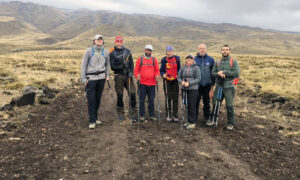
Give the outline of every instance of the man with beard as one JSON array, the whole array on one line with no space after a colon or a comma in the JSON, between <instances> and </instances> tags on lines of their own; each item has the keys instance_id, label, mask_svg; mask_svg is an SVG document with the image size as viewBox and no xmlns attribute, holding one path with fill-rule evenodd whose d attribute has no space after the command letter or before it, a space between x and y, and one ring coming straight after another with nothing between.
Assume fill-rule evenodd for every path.
<instances>
[{"instance_id":1,"label":"man with beard","mask_svg":"<svg viewBox=\"0 0 300 180\"><path fill-rule=\"evenodd\" d=\"M216 78L217 78L216 85L216 89L220 89L219 88L220 85L223 89L222 94L222 101L225 97L226 104L227 114L227 125L226 129L229 130L233 130L234 122L234 100L236 85L236 81L235 81L238 77L240 72L240 68L237 61L231 57L230 56L230 46L228 45L224 45L221 50L222 55L222 59L216 63L215 64L212 71L212 76ZM215 90L213 97L213 107L215 107L218 94L218 91ZM214 122L210 121L206 125L212 126Z\"/></svg>"},{"instance_id":2,"label":"man with beard","mask_svg":"<svg viewBox=\"0 0 300 180\"><path fill-rule=\"evenodd\" d=\"M152 56L153 46L151 45L146 45L144 51L144 55L143 55L137 59L134 71L134 74L136 78L139 82L139 114L140 118L138 119L142 122L145 121L145 102L146 94L148 97L148 111L150 116L150 120L155 121L153 122L157 121L157 119L154 115L154 108L155 88L156 84L157 86L157 81L159 77L159 69L158 62L156 58Z\"/></svg>"},{"instance_id":3,"label":"man with beard","mask_svg":"<svg viewBox=\"0 0 300 180\"><path fill-rule=\"evenodd\" d=\"M119 116L119 120L122 121L124 120L124 110L123 95L124 89L125 87L127 91L130 99L131 112L129 112L132 118L132 122L137 120L134 118L136 102L135 89L132 76L134 67L132 55L129 49L125 48L123 44L123 37L119 36L115 38L115 45L112 52L110 52L110 63L112 71L114 71L115 76L114 81L115 79L115 88L117 95L117 111Z\"/></svg>"}]
</instances>

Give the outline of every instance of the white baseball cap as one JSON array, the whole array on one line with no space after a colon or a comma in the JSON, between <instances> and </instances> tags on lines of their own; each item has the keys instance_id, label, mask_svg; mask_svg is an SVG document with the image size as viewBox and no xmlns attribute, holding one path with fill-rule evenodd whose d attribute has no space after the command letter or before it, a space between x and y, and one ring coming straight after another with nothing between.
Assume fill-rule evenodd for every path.
<instances>
[{"instance_id":1,"label":"white baseball cap","mask_svg":"<svg viewBox=\"0 0 300 180\"><path fill-rule=\"evenodd\" d=\"M149 49L153 51L153 46L151 45L147 45L146 44L145 49Z\"/></svg>"},{"instance_id":2,"label":"white baseball cap","mask_svg":"<svg viewBox=\"0 0 300 180\"><path fill-rule=\"evenodd\" d=\"M103 39L102 35L98 34L94 36L93 40L96 40L100 38Z\"/></svg>"}]
</instances>

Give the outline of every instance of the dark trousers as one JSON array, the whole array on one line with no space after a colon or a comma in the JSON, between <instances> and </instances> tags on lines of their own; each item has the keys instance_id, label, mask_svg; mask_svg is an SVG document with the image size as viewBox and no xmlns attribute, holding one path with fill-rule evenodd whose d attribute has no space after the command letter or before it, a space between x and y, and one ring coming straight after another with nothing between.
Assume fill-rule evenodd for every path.
<instances>
[{"instance_id":1,"label":"dark trousers","mask_svg":"<svg viewBox=\"0 0 300 180\"><path fill-rule=\"evenodd\" d=\"M164 81L164 85L165 99L165 103L166 115L167 117L169 114L170 118L172 116L171 111L172 108L173 110L173 117L178 117L178 99L179 87L178 82L177 80L169 81L165 80L167 81ZM167 106L167 99L168 101L168 109ZM167 92L167 96L166 95ZM166 97L168 96L168 98Z\"/></svg>"},{"instance_id":2,"label":"dark trousers","mask_svg":"<svg viewBox=\"0 0 300 180\"><path fill-rule=\"evenodd\" d=\"M150 116L154 116L154 106L155 90L155 86L149 86L141 84L140 83L139 96L139 100L140 112L140 116L145 116L145 102L146 94L148 97L148 111Z\"/></svg>"},{"instance_id":3,"label":"dark trousers","mask_svg":"<svg viewBox=\"0 0 300 180\"><path fill-rule=\"evenodd\" d=\"M135 88L133 79L132 76L129 80L128 76L120 74L115 74L115 89L117 93L117 106L120 107L124 107L123 98L123 92L125 87L129 96L130 94L131 106L133 108L135 108L136 104Z\"/></svg>"},{"instance_id":4,"label":"dark trousers","mask_svg":"<svg viewBox=\"0 0 300 180\"><path fill-rule=\"evenodd\" d=\"M194 124L196 121L196 107L198 92L198 90L186 90L187 94L188 108L188 121L189 123ZM184 93L185 92L181 93L184 94Z\"/></svg>"},{"instance_id":5,"label":"dark trousers","mask_svg":"<svg viewBox=\"0 0 300 180\"><path fill-rule=\"evenodd\" d=\"M88 105L89 123L95 123L95 122L98 118L98 111L100 106L102 94L104 87L105 83L105 79L100 79L102 80L90 80L87 85L85 89L87 97Z\"/></svg>"},{"instance_id":6,"label":"dark trousers","mask_svg":"<svg viewBox=\"0 0 300 180\"><path fill-rule=\"evenodd\" d=\"M210 84L209 86L203 86L199 85L198 92L198 96L197 100L196 109L197 110L196 113L197 113L196 116L197 118L195 119L198 119L199 109L200 102L201 100L201 96L203 100L203 107L204 121L205 121L209 120L210 112L210 102L209 93L211 88Z\"/></svg>"}]
</instances>

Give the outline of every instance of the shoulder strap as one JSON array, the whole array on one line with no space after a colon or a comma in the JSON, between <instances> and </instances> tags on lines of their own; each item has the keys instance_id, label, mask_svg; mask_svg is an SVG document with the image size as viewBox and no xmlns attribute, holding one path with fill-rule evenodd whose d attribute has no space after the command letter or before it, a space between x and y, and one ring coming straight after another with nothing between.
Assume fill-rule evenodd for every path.
<instances>
[{"instance_id":1,"label":"shoulder strap","mask_svg":"<svg viewBox=\"0 0 300 180\"><path fill-rule=\"evenodd\" d=\"M94 47L91 47L92 53L88 60L87 64L89 64L90 60L94 55L95 54L95 50Z\"/></svg>"},{"instance_id":2,"label":"shoulder strap","mask_svg":"<svg viewBox=\"0 0 300 180\"><path fill-rule=\"evenodd\" d=\"M140 69L143 64L143 56L141 56L140 59Z\"/></svg>"},{"instance_id":3,"label":"shoulder strap","mask_svg":"<svg viewBox=\"0 0 300 180\"><path fill-rule=\"evenodd\" d=\"M219 61L218 59L217 66L219 69L219 65L222 59L220 59Z\"/></svg>"},{"instance_id":4,"label":"shoulder strap","mask_svg":"<svg viewBox=\"0 0 300 180\"><path fill-rule=\"evenodd\" d=\"M155 58L151 56L153 62L153 66L155 66Z\"/></svg>"},{"instance_id":5,"label":"shoulder strap","mask_svg":"<svg viewBox=\"0 0 300 180\"><path fill-rule=\"evenodd\" d=\"M233 67L233 63L234 59L232 56L230 59L230 63L231 69Z\"/></svg>"}]
</instances>

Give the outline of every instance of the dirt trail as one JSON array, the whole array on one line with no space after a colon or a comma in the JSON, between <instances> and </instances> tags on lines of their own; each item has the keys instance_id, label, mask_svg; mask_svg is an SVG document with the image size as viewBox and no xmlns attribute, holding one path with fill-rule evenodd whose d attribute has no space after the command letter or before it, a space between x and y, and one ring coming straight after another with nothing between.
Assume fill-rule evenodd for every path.
<instances>
[{"instance_id":1,"label":"dirt trail","mask_svg":"<svg viewBox=\"0 0 300 180\"><path fill-rule=\"evenodd\" d=\"M48 106L40 107L32 107L27 121L18 128L10 133L0 135L0 179L139 179L268 179L300 179L299 167L300 149L298 139L291 138L282 136L275 125L266 120L252 117L250 112L246 116L241 113L237 113L237 122L236 129L232 132L225 131L221 128L225 126L222 113L219 127L215 130L198 123L196 131L189 132L181 129L180 124L161 122L160 124L148 121L140 124L120 123L116 117L114 102L106 88L103 96L100 114L103 125L99 126L94 130L87 129L87 106L82 87L68 90ZM244 110L246 105L241 101L237 107L238 112ZM164 108L162 87L160 92L161 106ZM257 128L258 124L265 128ZM161 115L163 120L164 110ZM256 110L254 106L249 108Z\"/></svg>"}]
</instances>

